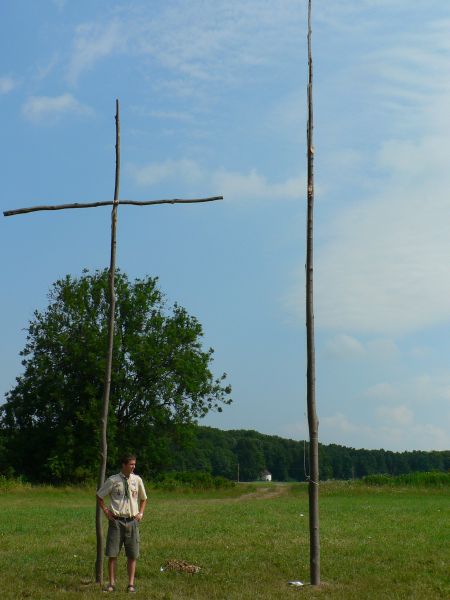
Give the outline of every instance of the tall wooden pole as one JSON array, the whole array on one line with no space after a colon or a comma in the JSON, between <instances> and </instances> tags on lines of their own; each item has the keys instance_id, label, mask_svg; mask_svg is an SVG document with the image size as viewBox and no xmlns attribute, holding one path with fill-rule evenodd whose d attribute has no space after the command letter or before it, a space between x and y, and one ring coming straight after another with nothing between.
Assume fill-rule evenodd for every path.
<instances>
[{"instance_id":1,"label":"tall wooden pole","mask_svg":"<svg viewBox=\"0 0 450 600\"><path fill-rule=\"evenodd\" d=\"M119 101L116 99L116 160L114 200L83 203L77 203L54 205L42 205L3 211L5 217L43 211L56 211L70 209L92 208L106 206L112 206L111 224L111 248L109 278L109 301L110 307L108 325L108 347L105 370L102 410L100 421L100 465L98 473L98 489L103 483L106 475L107 453L107 430L111 381L115 318L115 284L116 240L117 211L119 203L123 205L144 206L164 204L181 204L202 203L223 200L223 196L216 196L205 198L183 199L167 199L138 201L132 200L119 200L120 160L120 134ZM97 554L95 568L96 580L101 583L103 578L103 540L101 511L97 506L96 515Z\"/></svg>"},{"instance_id":2,"label":"tall wooden pole","mask_svg":"<svg viewBox=\"0 0 450 600\"><path fill-rule=\"evenodd\" d=\"M318 420L316 411L315 388L315 357L314 334L313 287L313 217L314 195L314 173L313 168L314 156L313 133L313 95L312 91L313 75L311 36L311 4L312 0L308 0L308 89L307 94L308 110L307 133L307 241L306 264L306 318L307 340L307 405L310 446L309 505L310 551L310 577L312 585L320 585L320 548L319 525L319 468L318 445Z\"/></svg>"},{"instance_id":3,"label":"tall wooden pole","mask_svg":"<svg viewBox=\"0 0 450 600\"><path fill-rule=\"evenodd\" d=\"M99 489L105 480L107 459L107 430L111 381L115 318L115 306L116 302L115 293L116 244L117 211L119 203L120 165L120 130L119 101L116 99L116 141L115 148L116 160L114 201L111 216L111 244L109 278L109 309L108 332L108 344L104 380L102 410L100 422L101 426L100 443L100 465L98 474L97 489ZM103 546L102 511L97 504L96 513L97 556L95 569L96 573L96 582L103 583Z\"/></svg>"}]
</instances>

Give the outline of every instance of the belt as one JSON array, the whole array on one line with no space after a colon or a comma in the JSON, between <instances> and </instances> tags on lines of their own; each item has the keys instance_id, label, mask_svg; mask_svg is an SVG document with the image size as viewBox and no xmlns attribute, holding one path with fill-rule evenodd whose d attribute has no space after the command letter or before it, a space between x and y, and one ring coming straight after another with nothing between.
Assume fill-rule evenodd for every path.
<instances>
[{"instance_id":1,"label":"belt","mask_svg":"<svg viewBox=\"0 0 450 600\"><path fill-rule=\"evenodd\" d=\"M135 519L134 517L122 516L120 516L114 515L114 519L127 522L134 521Z\"/></svg>"}]
</instances>

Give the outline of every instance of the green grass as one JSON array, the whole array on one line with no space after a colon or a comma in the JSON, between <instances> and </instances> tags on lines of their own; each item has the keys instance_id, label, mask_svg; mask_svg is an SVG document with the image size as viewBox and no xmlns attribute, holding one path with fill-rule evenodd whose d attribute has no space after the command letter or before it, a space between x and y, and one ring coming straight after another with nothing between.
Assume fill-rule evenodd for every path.
<instances>
[{"instance_id":1,"label":"green grass","mask_svg":"<svg viewBox=\"0 0 450 600\"><path fill-rule=\"evenodd\" d=\"M396 476L384 475L370 475L363 478L363 483L370 485L410 486L417 487L450 487L450 472L445 472L433 471L431 472L415 472Z\"/></svg>"},{"instance_id":2,"label":"green grass","mask_svg":"<svg viewBox=\"0 0 450 600\"><path fill-rule=\"evenodd\" d=\"M241 485L232 490L203 492L184 494L151 489L145 520L141 525L142 543L137 582L139 597L152 599L197 600L328 598L345 600L450 598L449 488L372 487L356 484L330 482L322 485L320 495L322 586L292 588L286 583L291 580L309 581L308 499L306 486L267 484L249 486ZM0 597L8 599L91 598L105 597L93 581L93 567L95 558L94 491L80 488L28 488L18 484L0 492ZM159 571L162 564L171 557L200 565L203 569L196 575ZM113 597L125 597L125 559L120 557L118 591Z\"/></svg>"}]
</instances>

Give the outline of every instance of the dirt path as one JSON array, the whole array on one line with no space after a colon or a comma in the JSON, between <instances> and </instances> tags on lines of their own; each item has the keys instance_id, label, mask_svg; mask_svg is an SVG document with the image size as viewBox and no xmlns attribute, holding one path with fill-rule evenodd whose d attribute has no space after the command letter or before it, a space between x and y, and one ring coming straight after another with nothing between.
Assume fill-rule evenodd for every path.
<instances>
[{"instance_id":1,"label":"dirt path","mask_svg":"<svg viewBox=\"0 0 450 600\"><path fill-rule=\"evenodd\" d=\"M289 486L285 484L272 484L268 485L260 486L253 492L243 494L237 498L235 498L235 501L250 500L258 499L267 500L275 498L281 496L286 495L289 489Z\"/></svg>"},{"instance_id":2,"label":"dirt path","mask_svg":"<svg viewBox=\"0 0 450 600\"><path fill-rule=\"evenodd\" d=\"M255 491L243 493L235 498L235 496L229 497L208 499L207 502L214 503L236 503L249 500L269 500L289 494L290 484L276 483L271 483L267 485L257 485ZM242 484L243 486L248 487L248 484Z\"/></svg>"}]
</instances>

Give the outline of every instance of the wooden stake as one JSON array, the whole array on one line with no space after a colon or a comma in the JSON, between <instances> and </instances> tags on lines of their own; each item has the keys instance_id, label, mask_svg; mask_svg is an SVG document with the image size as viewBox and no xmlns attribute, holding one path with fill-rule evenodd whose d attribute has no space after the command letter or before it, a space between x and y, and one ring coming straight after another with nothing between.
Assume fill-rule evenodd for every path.
<instances>
[{"instance_id":1,"label":"wooden stake","mask_svg":"<svg viewBox=\"0 0 450 600\"><path fill-rule=\"evenodd\" d=\"M313 96L312 92L313 74L311 39L311 0L308 0L308 89L307 93L308 107L307 138L307 241L306 264L306 318L307 340L307 403L310 444L309 506L310 550L310 576L312 585L320 585L320 548L319 525L319 507L318 503L319 491L318 424L316 409L315 388L315 362L313 292L313 218L314 196L314 177L313 114Z\"/></svg>"},{"instance_id":2,"label":"wooden stake","mask_svg":"<svg viewBox=\"0 0 450 600\"><path fill-rule=\"evenodd\" d=\"M115 290L116 246L116 238L117 216L119 201L120 171L120 128L119 101L116 99L116 141L115 148L116 158L114 199L111 217L111 243L109 277L109 309L108 332L108 343L104 381L102 409L100 420L100 462L97 485L97 490L103 485L106 473L107 457L107 430L111 382L113 349L114 340L115 308L116 301ZM101 584L103 580L103 545L102 512L100 507L97 503L96 512L96 536L97 540L96 575L96 581Z\"/></svg>"}]
</instances>

